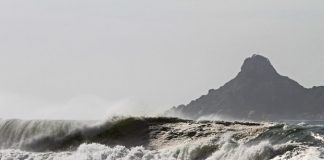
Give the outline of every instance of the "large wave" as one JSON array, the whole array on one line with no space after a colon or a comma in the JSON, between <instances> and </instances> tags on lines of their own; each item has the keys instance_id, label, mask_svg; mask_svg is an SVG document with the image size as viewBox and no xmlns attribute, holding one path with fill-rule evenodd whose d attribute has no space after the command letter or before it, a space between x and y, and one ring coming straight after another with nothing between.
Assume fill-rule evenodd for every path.
<instances>
[{"instance_id":1,"label":"large wave","mask_svg":"<svg viewBox=\"0 0 324 160\"><path fill-rule=\"evenodd\" d=\"M296 125L278 124L266 124L216 121L211 122L207 121L196 122L172 118L119 118L103 122L57 121L51 121L35 120L31 121L15 120L0 120L0 146L1 144L0 157L1 160L18 159L22 159L74 160L87 160L91 159L96 160L138 160L142 159L149 160L156 160L160 159L171 160L200 160L204 159L211 160L216 160L220 159L229 160L265 160L269 159L280 160L290 159L294 160L301 159L307 159L311 160L323 158L324 136L324 127L320 125L314 125L300 124Z\"/></svg>"},{"instance_id":2,"label":"large wave","mask_svg":"<svg viewBox=\"0 0 324 160\"><path fill-rule=\"evenodd\" d=\"M83 143L96 143L108 145L123 145L128 147L142 145L147 145L149 138L149 127L155 124L173 122L186 122L186 120L182 120L175 118L130 118L116 117L106 121L99 122L97 121L68 121L34 120L18 120L14 119L6 120L0 120L0 145L1 149L20 149L30 151L58 151L73 150Z\"/></svg>"}]
</instances>

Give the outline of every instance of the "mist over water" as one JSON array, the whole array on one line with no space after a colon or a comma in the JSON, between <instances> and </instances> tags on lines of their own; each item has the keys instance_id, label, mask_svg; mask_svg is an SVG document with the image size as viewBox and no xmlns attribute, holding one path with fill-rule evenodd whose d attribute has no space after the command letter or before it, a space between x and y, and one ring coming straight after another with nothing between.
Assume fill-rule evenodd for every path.
<instances>
[{"instance_id":1,"label":"mist over water","mask_svg":"<svg viewBox=\"0 0 324 160\"><path fill-rule=\"evenodd\" d=\"M68 100L55 102L38 97L34 96L24 96L16 94L1 93L0 96L0 118L9 118L32 119L36 119L77 120L103 120L108 119L114 116L154 116L163 113L164 107L154 107L133 98L127 98L118 100L110 101L104 98L96 96L87 95L79 96L72 98Z\"/></svg>"}]
</instances>

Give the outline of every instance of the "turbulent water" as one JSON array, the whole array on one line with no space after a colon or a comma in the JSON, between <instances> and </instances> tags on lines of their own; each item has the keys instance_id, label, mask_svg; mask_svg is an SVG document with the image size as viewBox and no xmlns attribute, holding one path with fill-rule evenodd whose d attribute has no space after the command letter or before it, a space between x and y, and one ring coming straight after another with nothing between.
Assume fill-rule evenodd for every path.
<instances>
[{"instance_id":1,"label":"turbulent water","mask_svg":"<svg viewBox=\"0 0 324 160\"><path fill-rule=\"evenodd\" d=\"M244 123L238 122L204 121L199 122L172 118L118 118L112 120L101 122L89 121L91 122L71 121L55 121L33 120L28 121L20 120L0 120L0 160L7 160L120 160L156 160L160 159L169 160L200 160L204 159L211 160L282 160L286 159L293 160L297 160L304 159L309 160L324 159L324 126L322 122L308 122L298 123L294 122L274 123Z\"/></svg>"}]
</instances>

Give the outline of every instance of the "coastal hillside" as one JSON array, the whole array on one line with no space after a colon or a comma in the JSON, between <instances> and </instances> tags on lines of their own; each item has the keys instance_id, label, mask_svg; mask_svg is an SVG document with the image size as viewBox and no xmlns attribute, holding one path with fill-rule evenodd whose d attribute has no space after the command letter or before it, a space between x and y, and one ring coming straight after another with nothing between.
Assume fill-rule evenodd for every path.
<instances>
[{"instance_id":1,"label":"coastal hillside","mask_svg":"<svg viewBox=\"0 0 324 160\"><path fill-rule=\"evenodd\" d=\"M184 118L198 119L201 117L215 115L213 116L229 117L233 119L266 120L279 120L316 119L324 119L324 87L305 88L290 78L279 74L268 59L260 55L254 55L245 60L238 75L223 86L217 89L210 89L207 94L202 96L186 105L180 105L171 109L166 112L166 115L172 116L176 116Z\"/></svg>"}]
</instances>

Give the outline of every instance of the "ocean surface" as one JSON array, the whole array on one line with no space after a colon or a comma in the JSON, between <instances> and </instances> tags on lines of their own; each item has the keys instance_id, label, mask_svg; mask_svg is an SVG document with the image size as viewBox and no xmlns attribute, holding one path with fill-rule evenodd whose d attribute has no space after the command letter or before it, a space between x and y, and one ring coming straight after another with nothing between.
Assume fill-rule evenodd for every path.
<instances>
[{"instance_id":1,"label":"ocean surface","mask_svg":"<svg viewBox=\"0 0 324 160\"><path fill-rule=\"evenodd\" d=\"M31 120L5 119L0 120L0 159L3 160L201 160L203 159L212 160L311 160L324 159L324 121L285 121L273 123L264 122L259 124L255 123L223 122L204 121L198 122L166 118L162 119L146 118L139 119L133 118L121 119L116 120L98 121L75 121Z\"/></svg>"}]
</instances>

